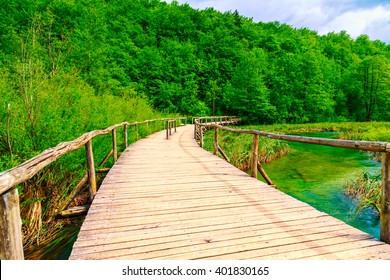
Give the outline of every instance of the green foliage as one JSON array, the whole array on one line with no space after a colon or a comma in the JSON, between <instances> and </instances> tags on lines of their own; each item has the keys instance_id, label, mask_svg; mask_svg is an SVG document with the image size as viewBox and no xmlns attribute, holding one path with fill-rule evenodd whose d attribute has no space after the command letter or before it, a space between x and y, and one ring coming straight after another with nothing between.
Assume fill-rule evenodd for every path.
<instances>
[{"instance_id":1,"label":"green foliage","mask_svg":"<svg viewBox=\"0 0 390 280\"><path fill-rule=\"evenodd\" d=\"M390 80L390 59L388 45L378 41L371 41L365 34L354 40L344 32L319 36L316 32L305 29L295 29L285 24L274 23L257 23L234 12L221 13L213 9L195 10L188 5L180 5L175 1L170 4L157 0L73 1L48 1L40 0L29 3L1 0L0 21L0 66L10 73L16 93L24 100L26 111L36 111L38 104L36 98L26 100L26 96L34 95L41 82L63 72L78 75L83 83L89 85L95 95L109 95L121 96L128 87L148 99L152 106L159 111L192 115L207 114L240 114L247 122L266 123L300 123L324 121L375 121L390 120L389 84ZM25 129L32 140L36 132L37 119L30 116L25 121ZM31 143L36 149L38 143Z\"/></svg>"}]
</instances>

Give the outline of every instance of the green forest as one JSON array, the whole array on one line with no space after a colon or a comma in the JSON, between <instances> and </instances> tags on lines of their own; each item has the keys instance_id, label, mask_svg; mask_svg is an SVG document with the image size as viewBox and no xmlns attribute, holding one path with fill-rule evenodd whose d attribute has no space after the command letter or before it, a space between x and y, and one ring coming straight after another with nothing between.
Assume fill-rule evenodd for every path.
<instances>
[{"instance_id":1,"label":"green forest","mask_svg":"<svg viewBox=\"0 0 390 280\"><path fill-rule=\"evenodd\" d=\"M139 121L168 116L239 115L246 124L297 124L323 122L349 122L390 121L390 45L380 41L372 41L366 34L354 39L345 32L322 35L306 28L298 29L279 22L256 22L233 11L222 13L211 8L197 10L174 1L169 4L159 0L0 0L0 171L11 168L61 142L73 140L86 132L126 121ZM49 224L52 220L53 203L69 193L68 186L74 184L75 178L68 174L82 174L81 164L86 158L81 152L50 167L27 185L36 186L28 193L22 193L22 205L43 201L42 219ZM54 180L50 174L56 174L58 178ZM58 192L57 185L63 190Z\"/></svg>"},{"instance_id":2,"label":"green forest","mask_svg":"<svg viewBox=\"0 0 390 280\"><path fill-rule=\"evenodd\" d=\"M390 83L390 46L380 41L371 41L365 34L353 40L346 32L330 33L324 37L308 29L295 29L279 22L259 23L240 15L235 11L222 13L210 8L200 11L174 1L170 4L157 0L86 0L76 1L54 0L1 0L0 17L0 154L17 160L17 154L24 158L25 151L38 151L93 129L105 127L119 121L144 118L158 114L176 113L189 116L206 115L240 115L249 123L303 123L323 121L390 121L389 87ZM3 160L1 167L10 167Z\"/></svg>"}]
</instances>

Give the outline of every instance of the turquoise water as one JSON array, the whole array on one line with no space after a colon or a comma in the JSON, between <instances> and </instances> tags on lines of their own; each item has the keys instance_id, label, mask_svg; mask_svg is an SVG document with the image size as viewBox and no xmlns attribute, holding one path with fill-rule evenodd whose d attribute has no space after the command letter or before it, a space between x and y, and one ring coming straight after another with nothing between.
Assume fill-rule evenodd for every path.
<instances>
[{"instance_id":1,"label":"turquoise water","mask_svg":"<svg viewBox=\"0 0 390 280\"><path fill-rule=\"evenodd\" d=\"M267 173L280 190L296 198L309 204L317 209L337 218L378 238L380 230L379 223L379 218L373 210L367 209L358 215L353 211L354 201L344 195L344 185L347 181L355 178L363 172L368 172L373 175L380 174L381 170L381 164L371 159L367 153L355 150L317 145L290 142L289 144L292 148L292 152L285 156L268 164L263 164ZM307 133L306 136L328 138L334 137L335 133L321 133Z\"/></svg>"}]
</instances>

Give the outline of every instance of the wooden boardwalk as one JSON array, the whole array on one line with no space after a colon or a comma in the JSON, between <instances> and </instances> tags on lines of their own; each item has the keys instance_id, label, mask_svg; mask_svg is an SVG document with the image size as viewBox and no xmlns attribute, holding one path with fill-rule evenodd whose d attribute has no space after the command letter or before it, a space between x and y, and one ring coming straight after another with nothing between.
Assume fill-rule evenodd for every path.
<instances>
[{"instance_id":1,"label":"wooden boardwalk","mask_svg":"<svg viewBox=\"0 0 390 280\"><path fill-rule=\"evenodd\" d=\"M108 174L99 190L84 222L69 259L183 259L362 259L390 259L390 246L308 205L280 192L249 176L223 160L200 148L193 138L193 126L182 126L166 141L164 132L159 132L139 141L127 148Z\"/></svg>"}]
</instances>

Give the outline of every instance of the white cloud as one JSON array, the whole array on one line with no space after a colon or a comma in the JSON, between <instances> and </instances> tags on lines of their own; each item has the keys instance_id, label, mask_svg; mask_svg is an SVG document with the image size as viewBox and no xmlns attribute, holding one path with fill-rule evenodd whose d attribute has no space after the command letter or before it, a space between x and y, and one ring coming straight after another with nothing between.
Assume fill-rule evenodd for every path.
<instances>
[{"instance_id":1,"label":"white cloud","mask_svg":"<svg viewBox=\"0 0 390 280\"><path fill-rule=\"evenodd\" d=\"M360 9L343 13L339 15L331 21L326 23L323 27L318 30L320 34L325 34L329 32L334 31L338 32L344 30L348 32L352 37L357 37L362 34L366 34L370 36L370 38L374 40L379 39L385 41L390 42L390 5L382 5L372 8Z\"/></svg>"},{"instance_id":2,"label":"white cloud","mask_svg":"<svg viewBox=\"0 0 390 280\"><path fill-rule=\"evenodd\" d=\"M222 12L238 10L240 14L251 18L255 21L262 21L264 22L277 21L291 25L297 28L305 27L319 32L319 34L326 34L333 31L337 32L345 30L354 38L362 34L367 34L372 39L378 39L390 43L390 4L386 1L382 1L376 0L372 1L350 0L271 0L267 1L257 0L179 0L178 3L187 3L197 9L203 9L207 7L212 7ZM168 3L173 0L167 0Z\"/></svg>"}]
</instances>

